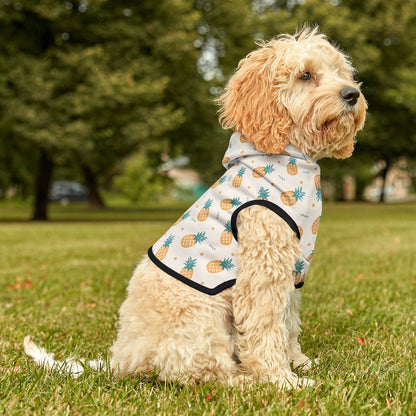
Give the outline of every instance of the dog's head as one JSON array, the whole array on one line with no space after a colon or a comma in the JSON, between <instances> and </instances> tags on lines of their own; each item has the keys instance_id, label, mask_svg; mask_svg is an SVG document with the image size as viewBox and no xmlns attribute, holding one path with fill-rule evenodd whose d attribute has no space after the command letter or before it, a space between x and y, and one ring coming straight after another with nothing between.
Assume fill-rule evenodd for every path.
<instances>
[{"instance_id":1,"label":"dog's head","mask_svg":"<svg viewBox=\"0 0 416 416\"><path fill-rule=\"evenodd\" d=\"M367 105L358 85L353 78L354 70L348 58L328 42L323 34L319 34L316 29L307 28L293 36L282 35L271 41L263 44L240 61L237 71L230 79L223 94L218 100L221 106L220 118L224 128L231 128L243 134L260 152L280 154L289 143L315 159L325 157L348 158L353 152L356 134L364 125Z\"/></svg>"}]
</instances>

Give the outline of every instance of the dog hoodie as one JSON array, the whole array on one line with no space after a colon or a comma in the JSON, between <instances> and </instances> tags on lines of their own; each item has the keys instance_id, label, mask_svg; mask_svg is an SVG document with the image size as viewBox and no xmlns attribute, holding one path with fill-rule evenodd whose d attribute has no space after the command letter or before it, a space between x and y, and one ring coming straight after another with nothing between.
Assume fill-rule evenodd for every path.
<instances>
[{"instance_id":1,"label":"dog hoodie","mask_svg":"<svg viewBox=\"0 0 416 416\"><path fill-rule=\"evenodd\" d=\"M175 278L192 287L210 295L214 295L231 286L235 283L238 273L238 258L237 253L238 239L237 216L245 208L252 205L261 205L270 209L286 221L299 238L302 250L302 257L297 260L293 272L295 288L302 287L311 262L322 211L320 179L320 169L317 163L290 144L280 155L260 153L241 134L236 132L232 135L222 163L227 170L223 176L208 189L148 251L149 258L160 268Z\"/></svg>"}]
</instances>

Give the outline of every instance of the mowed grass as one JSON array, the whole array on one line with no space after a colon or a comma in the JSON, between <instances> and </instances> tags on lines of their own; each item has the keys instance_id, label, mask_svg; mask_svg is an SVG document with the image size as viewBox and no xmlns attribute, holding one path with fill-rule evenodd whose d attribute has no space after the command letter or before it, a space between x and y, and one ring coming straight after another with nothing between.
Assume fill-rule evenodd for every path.
<instances>
[{"instance_id":1,"label":"mowed grass","mask_svg":"<svg viewBox=\"0 0 416 416\"><path fill-rule=\"evenodd\" d=\"M60 220L44 224L14 221L10 207L4 215L9 221L0 224L0 414L23 415L122 415L185 414L202 415L416 415L416 205L337 205L325 204L313 263L304 287L301 315L303 322L302 346L307 355L320 358L321 364L308 374L317 381L315 387L296 391L281 391L272 385L259 385L249 388L232 388L211 384L181 387L174 383L158 383L154 378L137 378L115 379L110 373L87 370L78 380L66 375L51 374L35 366L22 350L23 336L32 335L37 343L62 359L72 355L90 359L105 356L116 335L117 311L125 296L125 289L135 265L148 248L183 211L185 206L151 207L141 210L115 210L95 216L83 208L57 209L51 217Z\"/></svg>"}]
</instances>

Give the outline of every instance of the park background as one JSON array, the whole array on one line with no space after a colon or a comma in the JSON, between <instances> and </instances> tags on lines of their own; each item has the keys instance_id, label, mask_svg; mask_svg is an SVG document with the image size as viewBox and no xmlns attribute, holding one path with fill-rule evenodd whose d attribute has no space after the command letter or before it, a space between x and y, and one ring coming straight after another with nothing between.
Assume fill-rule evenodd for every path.
<instances>
[{"instance_id":1,"label":"park background","mask_svg":"<svg viewBox=\"0 0 416 416\"><path fill-rule=\"evenodd\" d=\"M415 199L416 151L416 0L229 0L170 0L108 1L0 0L0 414L214 414L241 414L410 415L416 413L416 315L416 206ZM174 383L158 383L155 377L115 380L110 373L86 371L78 380L36 368L20 349L23 337L29 334L60 359L73 355L90 358L105 355L116 335L117 312L134 266L150 245L182 214L191 201L222 174L221 160L231 134L220 129L214 102L241 58L254 48L256 41L301 28L304 24L317 25L337 46L350 55L369 106L369 115L352 157L346 161L321 160L324 209L314 260L303 293L302 316L304 332L300 340L307 355L321 359L321 365L308 374L318 382L315 388L291 392L277 391L274 386L257 386L247 389L221 387L213 384L180 387ZM88 201L74 203L67 199L49 202L51 185L59 181L74 181L88 188Z\"/></svg>"},{"instance_id":2,"label":"park background","mask_svg":"<svg viewBox=\"0 0 416 416\"><path fill-rule=\"evenodd\" d=\"M354 157L345 161L322 161L323 192L326 199L407 200L414 194L416 175L416 8L413 0L384 1L380 0L357 1L323 0L295 1L253 0L209 1L199 0L145 1L21 1L3 0L0 4L0 198L9 202L23 201L31 207L29 217L40 220L48 218L48 194L53 181L70 180L80 182L88 189L90 206L98 209L111 204L113 196L135 203L158 202L171 198L193 198L222 174L221 158L226 148L230 134L218 125L216 100L240 59L255 47L255 41L271 38L282 32L293 33L304 24L317 25L333 42L350 55L369 106L369 114L364 131L360 133Z\"/></svg>"}]
</instances>

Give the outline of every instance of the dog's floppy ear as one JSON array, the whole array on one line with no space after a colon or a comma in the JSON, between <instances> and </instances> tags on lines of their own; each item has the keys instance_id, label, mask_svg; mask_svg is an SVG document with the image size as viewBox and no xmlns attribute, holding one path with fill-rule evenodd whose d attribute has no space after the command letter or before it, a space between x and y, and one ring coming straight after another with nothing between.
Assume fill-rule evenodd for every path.
<instances>
[{"instance_id":1,"label":"dog's floppy ear","mask_svg":"<svg viewBox=\"0 0 416 416\"><path fill-rule=\"evenodd\" d=\"M253 145L257 150L267 153L280 154L289 143L288 134L292 121L286 109L279 99L279 88L276 84L276 51L266 44L257 50L250 53L247 57L240 61L238 69L230 79L223 94L218 100L220 106L220 121L224 129L231 128L243 134Z\"/></svg>"}]
</instances>

